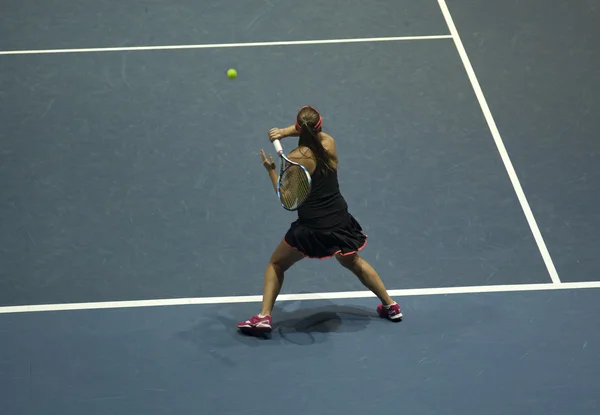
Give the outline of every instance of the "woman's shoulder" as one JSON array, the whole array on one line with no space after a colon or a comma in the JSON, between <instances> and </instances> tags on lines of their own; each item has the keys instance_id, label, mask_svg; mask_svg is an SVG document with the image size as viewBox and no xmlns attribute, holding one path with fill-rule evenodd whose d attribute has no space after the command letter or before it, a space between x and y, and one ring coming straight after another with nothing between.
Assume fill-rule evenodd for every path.
<instances>
[{"instance_id":1,"label":"woman's shoulder","mask_svg":"<svg viewBox=\"0 0 600 415\"><path fill-rule=\"evenodd\" d=\"M326 133L322 132L320 132L320 136L319 136L321 143L323 147L329 154L333 159L337 161L337 153L334 138L330 135Z\"/></svg>"},{"instance_id":2,"label":"woman's shoulder","mask_svg":"<svg viewBox=\"0 0 600 415\"><path fill-rule=\"evenodd\" d=\"M316 167L316 161L313 152L309 147L300 145L293 150L288 154L288 158L292 161L300 164L306 168L310 172L314 171Z\"/></svg>"},{"instance_id":3,"label":"woman's shoulder","mask_svg":"<svg viewBox=\"0 0 600 415\"><path fill-rule=\"evenodd\" d=\"M308 146L300 145L299 145L289 154L301 158L311 159L315 157L314 156L313 152Z\"/></svg>"}]
</instances>

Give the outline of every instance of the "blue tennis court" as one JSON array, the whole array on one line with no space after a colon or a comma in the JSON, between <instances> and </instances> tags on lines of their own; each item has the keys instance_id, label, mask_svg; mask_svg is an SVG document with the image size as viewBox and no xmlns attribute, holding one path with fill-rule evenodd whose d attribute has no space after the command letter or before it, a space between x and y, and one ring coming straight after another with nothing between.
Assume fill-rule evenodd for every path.
<instances>
[{"instance_id":1,"label":"blue tennis court","mask_svg":"<svg viewBox=\"0 0 600 415\"><path fill-rule=\"evenodd\" d=\"M600 209L600 146L596 139L600 126L598 59L600 1L500 2L466 0L283 1L151 1L124 3L115 0L48 3L8 0L0 13L0 314L0 413L7 414L331 414L401 413L418 414L531 414L597 415L600 411ZM319 109L340 153L340 185L351 211L370 237L362 256L374 266L403 309L404 320L396 325L376 317L377 299L335 261L302 260L289 271L273 316L275 327L269 339L239 335L236 324L259 311L265 264L295 216L281 209L260 161L259 150L274 153L266 131L292 124L297 110L306 104ZM227 79L227 68L237 69L237 79Z\"/></svg>"}]
</instances>

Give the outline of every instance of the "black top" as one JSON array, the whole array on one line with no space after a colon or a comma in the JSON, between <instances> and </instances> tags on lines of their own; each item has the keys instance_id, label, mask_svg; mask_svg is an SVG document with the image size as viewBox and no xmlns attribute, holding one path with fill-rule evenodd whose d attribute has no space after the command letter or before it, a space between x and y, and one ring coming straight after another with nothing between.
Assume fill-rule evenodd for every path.
<instances>
[{"instance_id":1,"label":"black top","mask_svg":"<svg viewBox=\"0 0 600 415\"><path fill-rule=\"evenodd\" d=\"M324 170L317 165L317 169L313 172L311 192L308 198L298 210L298 220L303 226L317 230L332 230L341 225L347 220L348 214L348 207L346 202L340 192L337 173L337 170Z\"/></svg>"}]
</instances>

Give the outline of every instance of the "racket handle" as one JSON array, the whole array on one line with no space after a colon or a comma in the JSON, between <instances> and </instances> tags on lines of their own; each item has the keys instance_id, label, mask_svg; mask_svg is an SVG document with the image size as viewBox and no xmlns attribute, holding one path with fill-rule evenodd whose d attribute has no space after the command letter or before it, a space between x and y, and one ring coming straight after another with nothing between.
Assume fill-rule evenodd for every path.
<instances>
[{"instance_id":1,"label":"racket handle","mask_svg":"<svg viewBox=\"0 0 600 415\"><path fill-rule=\"evenodd\" d=\"M274 146L276 151L278 154L282 154L283 153L283 149L279 140L274 140L273 143Z\"/></svg>"}]
</instances>

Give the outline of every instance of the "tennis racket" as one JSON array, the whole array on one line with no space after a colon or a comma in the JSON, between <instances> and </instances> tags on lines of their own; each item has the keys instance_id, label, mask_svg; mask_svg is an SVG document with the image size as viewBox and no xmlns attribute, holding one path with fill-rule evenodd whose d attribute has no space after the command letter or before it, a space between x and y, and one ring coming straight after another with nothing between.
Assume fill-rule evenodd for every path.
<instances>
[{"instance_id":1,"label":"tennis racket","mask_svg":"<svg viewBox=\"0 0 600 415\"><path fill-rule=\"evenodd\" d=\"M273 143L276 151L280 157L280 171L277 189L277 193L282 206L285 210L293 211L297 210L306 200L310 194L311 188L311 176L305 167L300 164L290 161L284 154L283 149L279 140L274 140Z\"/></svg>"}]
</instances>

